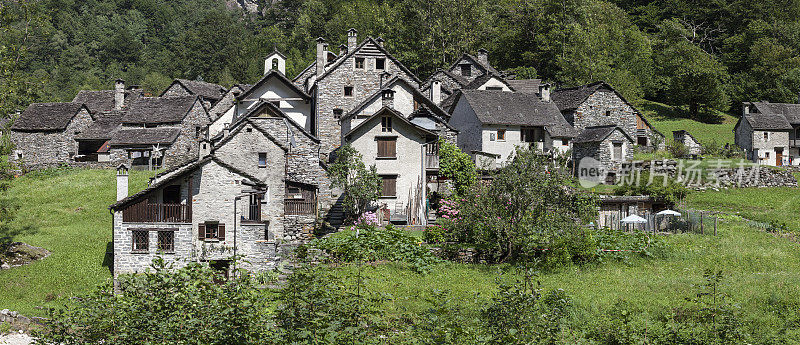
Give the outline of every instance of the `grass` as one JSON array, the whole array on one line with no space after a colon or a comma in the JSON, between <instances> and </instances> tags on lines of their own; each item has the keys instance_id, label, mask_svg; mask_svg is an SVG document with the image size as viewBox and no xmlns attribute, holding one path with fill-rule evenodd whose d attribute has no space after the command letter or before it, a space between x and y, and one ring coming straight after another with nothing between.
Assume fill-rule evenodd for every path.
<instances>
[{"instance_id":1,"label":"grass","mask_svg":"<svg viewBox=\"0 0 800 345\"><path fill-rule=\"evenodd\" d=\"M713 121L708 121L711 123L705 123L690 119L688 113L682 109L651 101L643 100L638 102L637 107L645 116L652 125L666 137L667 141L671 141L672 137L672 131L679 130L686 130L702 144L708 142L715 141L719 144L723 145L727 143L734 144L734 137L733 128L738 118L725 113L714 111L711 115Z\"/></svg>"},{"instance_id":2,"label":"grass","mask_svg":"<svg viewBox=\"0 0 800 345\"><path fill-rule=\"evenodd\" d=\"M107 245L111 240L112 218L107 207L115 201L115 170L54 170L29 174L14 180L8 193L19 206L15 223L30 226L33 230L20 236L16 240L47 249L52 253L49 257L28 265L0 272L0 308L15 310L26 315L43 315L39 307L60 305L70 297L86 293L111 277L105 257ZM130 192L143 189L153 172L131 171Z\"/></svg>"},{"instance_id":3,"label":"grass","mask_svg":"<svg viewBox=\"0 0 800 345\"><path fill-rule=\"evenodd\" d=\"M729 213L733 213L749 219L764 222L776 221L784 223L796 232L800 231L800 188L758 188L728 189L717 191L711 191L690 193L686 199L689 205L700 209L713 210Z\"/></svg>"}]
</instances>

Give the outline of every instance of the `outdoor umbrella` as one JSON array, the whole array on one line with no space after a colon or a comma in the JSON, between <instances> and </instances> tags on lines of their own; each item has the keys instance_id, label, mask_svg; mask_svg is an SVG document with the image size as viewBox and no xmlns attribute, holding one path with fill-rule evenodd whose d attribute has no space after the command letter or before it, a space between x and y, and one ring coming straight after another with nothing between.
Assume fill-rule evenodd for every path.
<instances>
[{"instance_id":1,"label":"outdoor umbrella","mask_svg":"<svg viewBox=\"0 0 800 345\"><path fill-rule=\"evenodd\" d=\"M647 223L647 220L637 215L631 215L629 216L624 218L620 221L624 224L642 224Z\"/></svg>"},{"instance_id":2,"label":"outdoor umbrella","mask_svg":"<svg viewBox=\"0 0 800 345\"><path fill-rule=\"evenodd\" d=\"M659 212L658 211L657 215L665 216L663 215L676 216L681 216L681 213L680 213L676 211L667 209Z\"/></svg>"}]
</instances>

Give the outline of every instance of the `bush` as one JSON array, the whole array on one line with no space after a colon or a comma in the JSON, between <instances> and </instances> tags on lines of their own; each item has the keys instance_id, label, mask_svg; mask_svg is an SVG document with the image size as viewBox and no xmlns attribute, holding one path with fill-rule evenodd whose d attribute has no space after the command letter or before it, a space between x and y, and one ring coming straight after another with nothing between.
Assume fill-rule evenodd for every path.
<instances>
[{"instance_id":1,"label":"bush","mask_svg":"<svg viewBox=\"0 0 800 345\"><path fill-rule=\"evenodd\" d=\"M679 158L685 157L689 155L689 150L687 146L680 142L676 141L671 141L666 148L669 153L674 157Z\"/></svg>"},{"instance_id":2,"label":"bush","mask_svg":"<svg viewBox=\"0 0 800 345\"><path fill-rule=\"evenodd\" d=\"M440 260L431 254L427 247L417 243L417 239L409 235L402 230L397 229L390 225L385 228L381 228L365 225L360 225L326 237L314 240L308 244L309 247L319 249L329 254L332 259L339 262L376 261L388 261L409 263L416 272L426 272L431 264Z\"/></svg>"},{"instance_id":3,"label":"bush","mask_svg":"<svg viewBox=\"0 0 800 345\"><path fill-rule=\"evenodd\" d=\"M645 171L641 173L639 181L629 181L632 183L625 183L615 186L613 193L616 195L648 195L657 199L673 204L677 203L685 198L689 191L685 186L674 179L661 176L653 176L651 183L650 178L650 173Z\"/></svg>"}]
</instances>

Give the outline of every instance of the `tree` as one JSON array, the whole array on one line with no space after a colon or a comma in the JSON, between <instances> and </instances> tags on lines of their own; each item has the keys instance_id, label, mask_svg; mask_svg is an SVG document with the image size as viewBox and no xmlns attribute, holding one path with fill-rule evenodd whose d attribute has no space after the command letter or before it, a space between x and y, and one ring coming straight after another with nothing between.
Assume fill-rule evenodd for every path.
<instances>
[{"instance_id":1,"label":"tree","mask_svg":"<svg viewBox=\"0 0 800 345\"><path fill-rule=\"evenodd\" d=\"M342 146L335 152L336 158L333 164L329 165L328 175L331 180L333 187L344 189L344 205L347 218L351 220L356 219L368 209L377 199L381 195L382 179L378 174L375 165L367 168L362 159L362 155L347 143L346 145Z\"/></svg>"},{"instance_id":2,"label":"tree","mask_svg":"<svg viewBox=\"0 0 800 345\"><path fill-rule=\"evenodd\" d=\"M451 179L454 185L455 191L458 195L465 195L477 180L477 173L475 165L471 157L465 153L453 144L440 139L439 144L439 149L440 163L439 172L443 177Z\"/></svg>"}]
</instances>

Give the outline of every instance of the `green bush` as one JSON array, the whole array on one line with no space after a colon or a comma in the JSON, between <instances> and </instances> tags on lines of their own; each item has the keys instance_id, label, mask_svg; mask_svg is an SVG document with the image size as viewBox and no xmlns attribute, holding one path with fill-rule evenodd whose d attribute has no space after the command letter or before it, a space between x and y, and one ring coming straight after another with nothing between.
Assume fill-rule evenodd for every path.
<instances>
[{"instance_id":1,"label":"green bush","mask_svg":"<svg viewBox=\"0 0 800 345\"><path fill-rule=\"evenodd\" d=\"M308 244L309 247L322 250L329 255L335 261L341 262L374 261L388 261L409 263L416 272L426 272L431 264L440 260L431 254L427 247L417 242L416 238L409 235L404 231L389 225L383 228L367 225L360 225L350 229L338 232L329 236L314 240Z\"/></svg>"},{"instance_id":2,"label":"green bush","mask_svg":"<svg viewBox=\"0 0 800 345\"><path fill-rule=\"evenodd\" d=\"M641 173L640 177L638 181L631 181L617 185L612 192L616 195L648 195L657 199L673 204L677 203L685 198L689 191L685 186L674 179L661 176L653 176L651 183L650 178L650 173L645 171Z\"/></svg>"}]
</instances>

